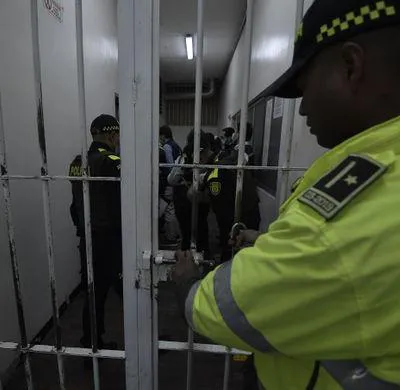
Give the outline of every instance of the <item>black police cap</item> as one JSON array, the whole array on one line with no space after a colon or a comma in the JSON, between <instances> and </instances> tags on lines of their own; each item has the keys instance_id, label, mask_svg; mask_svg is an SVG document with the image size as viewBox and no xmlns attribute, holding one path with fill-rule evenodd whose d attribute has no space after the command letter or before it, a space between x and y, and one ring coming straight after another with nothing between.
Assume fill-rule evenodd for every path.
<instances>
[{"instance_id":1,"label":"black police cap","mask_svg":"<svg viewBox=\"0 0 400 390\"><path fill-rule=\"evenodd\" d=\"M270 96L275 96L287 98L294 98L301 97L302 93L296 85L296 79L303 67L308 64L311 59L324 48L331 44L343 41L356 35L377 29L400 24L400 0L381 0L377 1L365 0L316 0L305 15L296 35L294 54L292 65L286 72L267 89L266 94Z\"/></svg>"},{"instance_id":2,"label":"black police cap","mask_svg":"<svg viewBox=\"0 0 400 390\"><path fill-rule=\"evenodd\" d=\"M119 122L118 122L116 118L110 115L104 114L102 114L93 120L90 130L92 135L108 133L117 132L119 132L120 128Z\"/></svg>"}]
</instances>

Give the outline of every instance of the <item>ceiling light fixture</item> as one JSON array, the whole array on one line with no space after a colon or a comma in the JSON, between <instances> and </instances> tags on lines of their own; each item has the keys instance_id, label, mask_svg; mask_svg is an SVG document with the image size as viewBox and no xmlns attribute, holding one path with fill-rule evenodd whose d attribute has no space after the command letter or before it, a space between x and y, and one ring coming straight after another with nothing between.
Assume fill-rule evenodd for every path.
<instances>
[{"instance_id":1,"label":"ceiling light fixture","mask_svg":"<svg viewBox=\"0 0 400 390\"><path fill-rule=\"evenodd\" d=\"M185 36L186 50L188 60L193 60L194 56L193 38L193 36L189 34L188 34Z\"/></svg>"}]
</instances>

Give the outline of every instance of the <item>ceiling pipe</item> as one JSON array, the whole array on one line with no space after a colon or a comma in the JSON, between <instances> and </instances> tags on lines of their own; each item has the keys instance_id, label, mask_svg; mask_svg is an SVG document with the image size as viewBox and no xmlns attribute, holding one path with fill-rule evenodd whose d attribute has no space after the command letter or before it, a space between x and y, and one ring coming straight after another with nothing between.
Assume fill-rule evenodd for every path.
<instances>
[{"instance_id":1,"label":"ceiling pipe","mask_svg":"<svg viewBox=\"0 0 400 390\"><path fill-rule=\"evenodd\" d=\"M171 94L165 94L163 98L167 101L178 100L191 100L195 99L195 93L175 93ZM214 97L216 93L216 84L215 79L211 79L210 82L209 90L205 92L204 91L201 98L206 99Z\"/></svg>"}]
</instances>

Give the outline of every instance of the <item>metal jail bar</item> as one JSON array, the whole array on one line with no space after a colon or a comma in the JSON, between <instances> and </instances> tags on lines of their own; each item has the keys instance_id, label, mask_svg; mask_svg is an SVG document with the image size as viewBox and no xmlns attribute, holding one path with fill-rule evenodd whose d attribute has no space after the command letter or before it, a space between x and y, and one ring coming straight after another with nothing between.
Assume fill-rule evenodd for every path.
<instances>
[{"instance_id":1,"label":"metal jail bar","mask_svg":"<svg viewBox=\"0 0 400 390\"><path fill-rule=\"evenodd\" d=\"M242 216L241 213L243 193L244 175L245 171L241 168L244 164L245 144L247 127L249 90L252 41L253 19L253 8L254 4L253 0L247 0L245 32L243 64L244 75L242 88L241 115L239 139L239 147L237 165L237 177L236 188L235 207L234 222L236 223L240 222ZM229 382L231 365L231 357L228 355L225 356L225 369L223 390L228 390L229 386Z\"/></svg>"},{"instance_id":2,"label":"metal jail bar","mask_svg":"<svg viewBox=\"0 0 400 390\"><path fill-rule=\"evenodd\" d=\"M83 17L82 0L76 0L75 4L76 18L76 37L77 59L78 92L79 112L80 129L82 137L82 151L81 155L82 159L83 179L87 178L89 172L88 153L88 139L86 127L87 121L86 109L85 88L84 50L83 43ZM95 293L92 252L92 238L89 182L84 179L82 183L84 212L86 255L87 277L87 284L89 304L92 348L94 354L98 351L97 324L96 316ZM95 390L100 390L99 365L97 356L93 355L93 370L94 386Z\"/></svg>"},{"instance_id":3,"label":"metal jail bar","mask_svg":"<svg viewBox=\"0 0 400 390\"><path fill-rule=\"evenodd\" d=\"M42 181L43 210L45 225L47 255L49 274L49 279L53 317L53 324L55 335L55 344L57 352L57 362L58 368L60 389L65 390L65 380L63 359L60 353L62 348L61 329L59 317L56 277L55 272L54 244L53 235L53 227L51 218L50 201L50 185L48 181ZM43 108L42 83L42 77L40 53L38 9L38 0L31 0L31 7L32 42L33 54L33 61L35 85L36 123L38 133L39 149L41 160L41 176L48 176L47 150Z\"/></svg>"},{"instance_id":4,"label":"metal jail bar","mask_svg":"<svg viewBox=\"0 0 400 390\"><path fill-rule=\"evenodd\" d=\"M15 295L19 329L21 342L22 353L22 357L24 361L24 366L26 379L28 390L34 390L29 353L27 352L28 342L23 304L23 300L20 281L19 265L17 255L11 206L11 201L10 184L8 180L2 180L3 192L5 204L5 218L7 229L10 255L12 270L14 290L14 295ZM1 169L0 176L7 175L8 169L6 154L6 149L4 123L1 90L0 92L0 167Z\"/></svg>"},{"instance_id":5,"label":"metal jail bar","mask_svg":"<svg viewBox=\"0 0 400 390\"><path fill-rule=\"evenodd\" d=\"M126 385L128 390L146 390L154 388L154 378L157 374L156 360L154 356L155 348L151 348L156 325L152 319L154 300L152 288L151 250L152 228L151 218L152 210L151 184L152 172L152 133L153 116L158 123L158 107L155 103L156 97L151 87L158 81L158 74L153 74L153 61L159 60L154 58L153 50L155 37L153 28L155 12L153 8L153 1L133 0L118 0L119 77L121 140L122 165L121 170L121 190L123 238L124 309L125 346L126 354ZM153 113L153 107L157 108Z\"/></svg>"},{"instance_id":6,"label":"metal jail bar","mask_svg":"<svg viewBox=\"0 0 400 390\"><path fill-rule=\"evenodd\" d=\"M195 165L200 163L200 136L201 130L202 108L203 80L203 66L204 44L204 0L197 0L197 44L196 67L195 92L194 134L194 142L193 161ZM200 168L195 167L193 171L193 187L192 208L191 231L191 251L197 251L198 216L198 196L200 176ZM191 390L193 377L193 353L194 333L192 329L188 327L188 341L187 364L187 373L186 390Z\"/></svg>"},{"instance_id":7,"label":"metal jail bar","mask_svg":"<svg viewBox=\"0 0 400 390\"><path fill-rule=\"evenodd\" d=\"M159 80L160 70L160 0L152 0L152 28L153 26L152 35L152 72L153 76L152 85L152 105L153 109L152 116L152 142L152 211L152 254L158 253L159 244L158 235L158 217L159 211L158 207L159 179L158 169L156 169L159 165L159 134L154 134L160 123L160 84ZM157 390L159 386L158 363L159 338L158 321L158 271L152 261L151 268L152 280L151 284L152 292L152 335L153 345L152 349L153 357L153 389Z\"/></svg>"},{"instance_id":8,"label":"metal jail bar","mask_svg":"<svg viewBox=\"0 0 400 390\"><path fill-rule=\"evenodd\" d=\"M241 216L241 209L243 186L243 182L244 170L238 167L244 166L244 161L245 145L247 125L249 93L250 68L251 60L252 38L253 2L253 0L247 0L247 5L244 46L243 71L244 75L242 89L241 113L240 118L239 149L237 167L238 165L236 189L235 210L235 222L240 222Z\"/></svg>"}]
</instances>

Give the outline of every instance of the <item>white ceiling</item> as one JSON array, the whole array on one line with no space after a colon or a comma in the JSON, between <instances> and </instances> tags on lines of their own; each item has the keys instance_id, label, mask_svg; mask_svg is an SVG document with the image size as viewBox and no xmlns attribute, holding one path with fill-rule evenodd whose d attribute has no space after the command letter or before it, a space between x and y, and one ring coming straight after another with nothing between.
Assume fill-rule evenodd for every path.
<instances>
[{"instance_id":1,"label":"white ceiling","mask_svg":"<svg viewBox=\"0 0 400 390\"><path fill-rule=\"evenodd\" d=\"M160 0L160 66L161 78L166 82L189 81L195 81L195 60L187 61L184 37L187 34L195 34L197 29L197 0ZM240 32L241 27L245 16L246 0L205 0L204 25L204 78L223 78Z\"/></svg>"}]
</instances>

